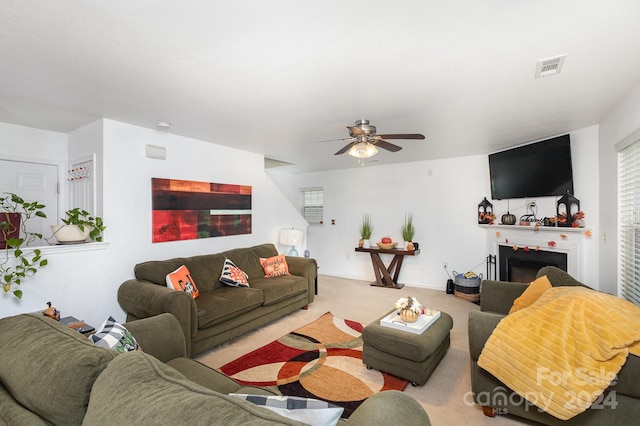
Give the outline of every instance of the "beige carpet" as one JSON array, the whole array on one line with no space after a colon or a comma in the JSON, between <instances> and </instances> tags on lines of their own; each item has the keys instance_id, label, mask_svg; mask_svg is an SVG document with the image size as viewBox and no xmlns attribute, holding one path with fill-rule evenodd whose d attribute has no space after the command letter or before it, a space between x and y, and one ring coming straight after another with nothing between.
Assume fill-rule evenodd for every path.
<instances>
[{"instance_id":1,"label":"beige carpet","mask_svg":"<svg viewBox=\"0 0 640 426\"><path fill-rule=\"evenodd\" d=\"M423 305L445 311L453 317L454 324L451 334L451 346L443 359L425 385L418 387L407 386L405 392L420 402L428 413L433 426L487 425L492 426L535 424L512 416L485 417L480 407L473 404L470 394L471 387L470 383L467 323L469 311L480 309L476 305L440 291L411 287L405 287L400 290L370 286L368 282L326 276L322 275L319 279L319 293L307 310L300 310L268 325L200 355L197 359L207 365L216 369L245 354L267 344L285 334L315 320L328 311L339 318L345 318L367 324L375 320L391 308L399 296L416 296Z\"/></svg>"}]
</instances>

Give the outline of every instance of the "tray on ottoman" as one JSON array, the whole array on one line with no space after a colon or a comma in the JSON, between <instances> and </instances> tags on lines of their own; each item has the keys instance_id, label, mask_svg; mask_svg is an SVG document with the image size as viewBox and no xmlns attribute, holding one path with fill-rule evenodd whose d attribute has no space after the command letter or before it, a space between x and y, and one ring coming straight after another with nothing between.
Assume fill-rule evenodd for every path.
<instances>
[{"instance_id":1,"label":"tray on ottoman","mask_svg":"<svg viewBox=\"0 0 640 426\"><path fill-rule=\"evenodd\" d=\"M398 309L380 320L380 325L416 334L420 334L423 332L440 317L440 311L431 311L429 315L423 314L418 317L417 321L410 323L401 320L400 315L400 310Z\"/></svg>"},{"instance_id":2,"label":"tray on ottoman","mask_svg":"<svg viewBox=\"0 0 640 426\"><path fill-rule=\"evenodd\" d=\"M363 361L368 367L377 369L411 381L414 386L424 384L446 352L450 343L450 331L453 325L452 317L444 312L440 312L440 317L424 331L419 334L410 333L381 325L379 321L396 310L392 310L377 320L365 326L362 333L363 343Z\"/></svg>"}]
</instances>

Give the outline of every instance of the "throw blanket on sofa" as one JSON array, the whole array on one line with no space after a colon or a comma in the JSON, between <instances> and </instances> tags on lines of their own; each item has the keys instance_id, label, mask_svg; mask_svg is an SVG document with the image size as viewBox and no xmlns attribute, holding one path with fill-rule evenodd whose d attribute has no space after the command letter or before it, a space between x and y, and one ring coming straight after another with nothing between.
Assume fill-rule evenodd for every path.
<instances>
[{"instance_id":1,"label":"throw blanket on sofa","mask_svg":"<svg viewBox=\"0 0 640 426\"><path fill-rule=\"evenodd\" d=\"M554 287L545 291L535 303L502 319L487 341L479 358L478 365L493 375L533 404L559 419L567 420L584 411L592 405L616 377L626 360L629 352L640 356L640 308L620 298L586 288L573 287Z\"/></svg>"}]
</instances>

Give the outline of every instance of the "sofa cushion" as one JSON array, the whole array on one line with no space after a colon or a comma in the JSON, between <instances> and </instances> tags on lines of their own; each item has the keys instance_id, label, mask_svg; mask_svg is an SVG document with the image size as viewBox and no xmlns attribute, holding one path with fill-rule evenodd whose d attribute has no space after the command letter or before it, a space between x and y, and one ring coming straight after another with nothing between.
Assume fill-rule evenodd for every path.
<instances>
[{"instance_id":1,"label":"sofa cushion","mask_svg":"<svg viewBox=\"0 0 640 426\"><path fill-rule=\"evenodd\" d=\"M118 356L118 352L96 346L80 333L44 316L25 314L0 319L0 351L2 358L0 365L0 380L18 402L28 409L49 422L55 424L81 424L85 413L91 390L95 380L111 360Z\"/></svg>"},{"instance_id":2,"label":"sofa cushion","mask_svg":"<svg viewBox=\"0 0 640 426\"><path fill-rule=\"evenodd\" d=\"M239 391L242 387L238 382L222 373L207 366L194 359L183 357L177 357L165 363L179 372L189 380L214 391L226 394Z\"/></svg>"},{"instance_id":3,"label":"sofa cushion","mask_svg":"<svg viewBox=\"0 0 640 426\"><path fill-rule=\"evenodd\" d=\"M179 291L183 291L191 295L195 300L200 294L194 279L189 270L185 265L183 265L166 275L166 284L168 288Z\"/></svg>"},{"instance_id":4,"label":"sofa cushion","mask_svg":"<svg viewBox=\"0 0 640 426\"><path fill-rule=\"evenodd\" d=\"M224 287L219 280L220 274L226 258L223 254L217 253L215 254L209 254L190 257L185 259L185 264L189 269L194 279L197 283L201 294L205 292L213 291L215 289Z\"/></svg>"},{"instance_id":5,"label":"sofa cushion","mask_svg":"<svg viewBox=\"0 0 640 426\"><path fill-rule=\"evenodd\" d=\"M263 293L265 307L289 298L308 291L308 284L305 278L293 275L288 275L275 278L258 278L251 281L252 288L261 290Z\"/></svg>"},{"instance_id":6,"label":"sofa cushion","mask_svg":"<svg viewBox=\"0 0 640 426\"><path fill-rule=\"evenodd\" d=\"M134 267L134 272L135 278L141 281L147 281L159 285L166 286L166 276L179 267L184 264L184 259L177 258L175 259L171 259L159 261L148 261L136 264Z\"/></svg>"},{"instance_id":7,"label":"sofa cushion","mask_svg":"<svg viewBox=\"0 0 640 426\"><path fill-rule=\"evenodd\" d=\"M254 278L265 276L260 263L260 256L250 249L246 248L239 248L226 251L223 253L230 259L249 276L249 283Z\"/></svg>"},{"instance_id":8,"label":"sofa cushion","mask_svg":"<svg viewBox=\"0 0 640 426\"><path fill-rule=\"evenodd\" d=\"M108 319L103 322L93 335L89 336L89 339L96 345L110 349L113 349L121 353L132 351L140 350L140 346L132 334L122 325L116 322L114 318L110 316Z\"/></svg>"},{"instance_id":9,"label":"sofa cushion","mask_svg":"<svg viewBox=\"0 0 640 426\"><path fill-rule=\"evenodd\" d=\"M44 426L48 424L41 418L18 403L1 383L0 386L0 413L0 425L28 425L33 426L42 425Z\"/></svg>"},{"instance_id":10,"label":"sofa cushion","mask_svg":"<svg viewBox=\"0 0 640 426\"><path fill-rule=\"evenodd\" d=\"M273 244L268 243L246 248L239 248L226 251L223 253L239 267L248 274L250 284L252 279L265 276L259 260L262 256L265 258L278 255L277 250Z\"/></svg>"},{"instance_id":11,"label":"sofa cushion","mask_svg":"<svg viewBox=\"0 0 640 426\"><path fill-rule=\"evenodd\" d=\"M234 264L230 259L225 259L224 265L222 271L220 278L220 281L225 284L234 287L249 287L248 279L248 275Z\"/></svg>"},{"instance_id":12,"label":"sofa cushion","mask_svg":"<svg viewBox=\"0 0 640 426\"><path fill-rule=\"evenodd\" d=\"M252 310L262 305L264 301L263 291L252 288L236 288L224 286L209 293L203 293L197 300L197 306L198 328L203 329L225 321L232 317L239 315Z\"/></svg>"},{"instance_id":13,"label":"sofa cushion","mask_svg":"<svg viewBox=\"0 0 640 426\"><path fill-rule=\"evenodd\" d=\"M550 282L553 287L562 286L579 286L583 287L590 288L574 278L569 274L565 271L557 267L553 266L545 266L540 269L536 275L536 279L546 275Z\"/></svg>"},{"instance_id":14,"label":"sofa cushion","mask_svg":"<svg viewBox=\"0 0 640 426\"><path fill-rule=\"evenodd\" d=\"M300 425L301 423L293 421L250 403L219 393L198 385L188 380L178 372L149 355L139 352L131 352L121 355L112 361L96 381L91 396L85 418L85 424L187 424L192 425L229 424L245 424L258 425L279 424ZM122 388L122 380L126 378L126 392Z\"/></svg>"},{"instance_id":15,"label":"sofa cushion","mask_svg":"<svg viewBox=\"0 0 640 426\"><path fill-rule=\"evenodd\" d=\"M215 288L224 286L219 282L219 278L225 258L223 254L208 254L184 258L176 258L159 261L148 261L137 264L134 268L134 272L136 279L143 281L148 281L160 285L166 286L166 276L173 271L184 264L189 270L194 280L197 282L200 293L211 291Z\"/></svg>"}]
</instances>

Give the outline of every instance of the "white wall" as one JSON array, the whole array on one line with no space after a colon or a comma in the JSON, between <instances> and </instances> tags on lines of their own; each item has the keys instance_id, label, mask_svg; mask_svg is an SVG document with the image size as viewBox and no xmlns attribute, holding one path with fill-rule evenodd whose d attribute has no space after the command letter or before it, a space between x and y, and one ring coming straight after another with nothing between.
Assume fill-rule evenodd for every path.
<instances>
[{"instance_id":1,"label":"white wall","mask_svg":"<svg viewBox=\"0 0 640 426\"><path fill-rule=\"evenodd\" d=\"M34 159L51 163L66 162L67 154L67 134L38 129L0 122L0 154L5 158L7 157L25 159Z\"/></svg>"},{"instance_id":2,"label":"white wall","mask_svg":"<svg viewBox=\"0 0 640 426\"><path fill-rule=\"evenodd\" d=\"M361 168L293 175L291 179L286 179L286 173L274 168L268 172L282 188L292 204L298 204L299 188L319 186L324 188L324 225L309 227L309 250L319 263L320 273L366 280L374 280L373 268L368 254L354 252L359 236L358 229L364 213L371 214L374 227L372 243L387 235L396 241L401 241L400 227L406 213L413 213L416 230L415 240L420 244L420 254L414 257L405 257L400 278L401 283L444 290L448 276L443 267L443 262L448 262L449 271L465 272L469 270L486 275L485 259L488 254L485 247L485 230L477 225L477 206L485 196L490 200L488 158L484 155L383 166L369 166ZM597 147L598 143L598 125L571 132L572 151L576 197L581 200L581 209L587 213L587 226L598 236L599 207ZM594 238L586 243L583 277L591 286L598 288L598 248ZM555 216L557 197L533 198L539 206L538 217ZM518 217L526 213L525 200L511 200L510 211ZM507 201L491 200L498 218L507 211ZM331 219L336 219L336 225L331 225Z\"/></svg>"},{"instance_id":3,"label":"white wall","mask_svg":"<svg viewBox=\"0 0 640 426\"><path fill-rule=\"evenodd\" d=\"M116 301L116 291L121 282L131 277L133 266L140 261L212 252L266 242L276 242L278 230L283 227L305 228L306 224L297 213L299 188L321 186L325 192L325 225L308 227L306 247L319 262L320 273L373 281L373 272L368 254L353 252L359 238L358 229L364 213L371 213L374 225L373 241L389 234L394 240L401 240L400 227L406 213L413 213L416 230L415 241L420 243L420 255L405 258L400 282L443 290L448 277L441 262L448 262L449 270L485 272L485 231L476 224L477 206L484 196L490 198L487 155L295 175L274 168L264 173L263 156L108 120L102 120L69 135L70 151L75 152L81 140L102 139L104 164L103 216L108 227L105 236L108 246L101 250L71 253L55 252L48 256L49 265L23 286L24 296L20 302L9 294L0 294L0 317L42 309L50 300L66 315L73 315L97 325L109 314L123 321L124 316ZM151 243L151 177L159 177L253 185L253 234L155 244ZM603 219L609 204L600 207L598 197L606 200L616 193L615 185L603 185L612 172L601 163L599 175L597 162L598 126L571 131L576 193L587 216L587 224L596 237L586 251L586 282L598 289L603 281L602 290L609 291L610 273L600 273L599 268L611 269L609 263L599 262L600 222L612 226ZM40 157L67 155L67 135L0 123L0 154L26 157L37 151ZM606 137L610 148L619 134L632 131L634 120L628 118L640 105L640 91L636 90L627 103L599 127L600 138ZM148 159L143 154L146 143L167 147L167 160ZM555 200L538 200L540 217L555 214ZM501 202L494 202L494 210L498 215L507 209ZM513 203L510 210L517 215L524 214Z\"/></svg>"},{"instance_id":4,"label":"white wall","mask_svg":"<svg viewBox=\"0 0 640 426\"><path fill-rule=\"evenodd\" d=\"M264 173L262 156L260 155L103 119L100 123L81 129L69 137L75 141L86 138L103 138L102 156L104 160L103 217L107 226L105 237L108 244L101 250L68 253L63 249L52 248L53 253L46 255L50 263L34 277L21 285L25 295L19 300L9 294L0 294L0 317L39 310L50 300L65 315L73 315L97 326L110 315L121 321L125 319L116 299L117 289L123 281L133 276L133 266L141 261L216 252L227 249L277 241L278 230L283 227L305 228L306 224ZM253 193L252 202L253 233L249 235L231 236L151 244L151 181L153 177L251 185ZM16 133L12 126L8 126L12 144L22 146L24 155L37 150L33 147L42 139L56 139L57 134L26 129ZM160 160L145 158L145 144L161 145L167 147L167 160ZM6 141L5 132L7 126L0 126L0 141ZM0 152L4 154L4 144L9 142L2 142Z\"/></svg>"},{"instance_id":5,"label":"white wall","mask_svg":"<svg viewBox=\"0 0 640 426\"><path fill-rule=\"evenodd\" d=\"M624 141L631 135L640 133L640 85L639 85L616 105L602 121L600 127L599 163L600 175L599 183L601 196L600 201L600 216L601 232L599 236L600 260L600 280L603 290L615 294L619 294L618 283L618 246L617 169L617 150L616 145Z\"/></svg>"},{"instance_id":6,"label":"white wall","mask_svg":"<svg viewBox=\"0 0 640 426\"><path fill-rule=\"evenodd\" d=\"M90 213L103 217L103 194L104 178L103 145L103 135L104 131L103 126L103 120L99 120L77 129L69 134L68 160L69 164L73 164L79 160L83 161L95 154L94 174L96 185L96 192L95 197L96 211L90 211ZM78 206L69 206L73 208Z\"/></svg>"}]
</instances>

